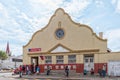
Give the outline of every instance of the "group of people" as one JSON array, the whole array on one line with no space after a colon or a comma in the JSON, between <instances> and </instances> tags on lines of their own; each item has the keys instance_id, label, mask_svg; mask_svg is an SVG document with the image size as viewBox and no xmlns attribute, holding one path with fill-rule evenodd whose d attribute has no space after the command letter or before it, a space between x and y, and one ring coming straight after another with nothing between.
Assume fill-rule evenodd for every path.
<instances>
[{"instance_id":1,"label":"group of people","mask_svg":"<svg viewBox=\"0 0 120 80\"><path fill-rule=\"evenodd\" d=\"M33 74L37 74L37 76L40 72L40 67L37 65L32 64L31 66L25 65L27 66L21 65L20 65L19 69L19 73L20 77L22 77L23 73L27 75ZM51 70L51 67L49 66L47 66L47 71L46 75L49 75Z\"/></svg>"},{"instance_id":2,"label":"group of people","mask_svg":"<svg viewBox=\"0 0 120 80\"><path fill-rule=\"evenodd\" d=\"M94 70L95 69L91 68L90 73L92 75L94 75ZM86 70L84 70L83 73L85 75L87 75L88 71Z\"/></svg>"},{"instance_id":3,"label":"group of people","mask_svg":"<svg viewBox=\"0 0 120 80\"><path fill-rule=\"evenodd\" d=\"M98 73L100 76L101 77L105 77L106 75L106 64L104 64L102 68L98 69ZM94 75L94 70L95 69L91 68L90 73L92 75ZM87 75L88 71L86 70L84 70L83 73L85 75Z\"/></svg>"},{"instance_id":4,"label":"group of people","mask_svg":"<svg viewBox=\"0 0 120 80\"><path fill-rule=\"evenodd\" d=\"M67 76L68 78L69 74L69 70L68 66L65 66L65 76ZM47 75L49 75L51 70L51 67L49 66L47 66Z\"/></svg>"},{"instance_id":5,"label":"group of people","mask_svg":"<svg viewBox=\"0 0 120 80\"><path fill-rule=\"evenodd\" d=\"M25 73L27 74L25 75L34 74L34 73L39 74L40 72L40 68L37 64L35 67L34 63L31 67L27 65L25 66L21 66L20 64L19 71L20 77L22 77L22 74ZM100 76L105 77L106 75L106 64L105 66L104 64L102 69L98 69L98 72ZM65 76L68 77L69 75L69 67L67 66L66 65L64 69L65 71ZM47 66L46 76L47 75L49 75L51 71L51 67L49 66ZM93 74L94 76L94 71L92 67L90 72L92 76ZM85 69L83 72L84 75L87 75L87 71Z\"/></svg>"},{"instance_id":6,"label":"group of people","mask_svg":"<svg viewBox=\"0 0 120 80\"><path fill-rule=\"evenodd\" d=\"M104 64L102 69L98 69L98 72L101 77L105 77L106 75L106 64Z\"/></svg>"},{"instance_id":7,"label":"group of people","mask_svg":"<svg viewBox=\"0 0 120 80\"><path fill-rule=\"evenodd\" d=\"M21 78L23 74L29 75L30 74L35 74L33 73L38 74L40 73L40 67L37 65L33 65L35 64L31 65L31 67L27 65L26 66L22 65L20 65L19 70L19 74Z\"/></svg>"},{"instance_id":8,"label":"group of people","mask_svg":"<svg viewBox=\"0 0 120 80\"><path fill-rule=\"evenodd\" d=\"M22 77L23 73L27 75L34 74L39 74L40 72L40 67L38 65L34 66L34 63L31 67L27 65L26 66L22 65L24 66L20 65L19 70L19 76ZM69 74L69 69L67 65L65 68L65 74L68 78ZM50 75L51 69L50 65L49 67L48 65L47 68L46 75Z\"/></svg>"}]
</instances>

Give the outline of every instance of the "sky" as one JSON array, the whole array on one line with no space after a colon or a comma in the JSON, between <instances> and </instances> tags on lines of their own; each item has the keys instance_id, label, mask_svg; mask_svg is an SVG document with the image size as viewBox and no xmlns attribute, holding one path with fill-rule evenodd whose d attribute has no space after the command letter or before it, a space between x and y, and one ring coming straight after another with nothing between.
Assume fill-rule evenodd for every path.
<instances>
[{"instance_id":1,"label":"sky","mask_svg":"<svg viewBox=\"0 0 120 80\"><path fill-rule=\"evenodd\" d=\"M103 32L103 38L108 40L107 43L109 48L114 52L120 51L120 0L0 0L0 50L6 51L7 42L9 42L10 52L11 50L12 55L18 56L23 54L23 46L27 44L31 38L34 33L47 25L51 17L58 8L63 8L65 12L69 14L74 22L89 25L98 36L99 32Z\"/></svg>"}]
</instances>

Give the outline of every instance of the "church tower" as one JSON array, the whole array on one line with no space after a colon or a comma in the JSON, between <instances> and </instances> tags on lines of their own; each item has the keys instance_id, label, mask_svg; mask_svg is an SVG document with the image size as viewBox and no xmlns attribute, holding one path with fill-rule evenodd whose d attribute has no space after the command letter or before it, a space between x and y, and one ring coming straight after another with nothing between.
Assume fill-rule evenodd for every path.
<instances>
[{"instance_id":1,"label":"church tower","mask_svg":"<svg viewBox=\"0 0 120 80\"><path fill-rule=\"evenodd\" d=\"M10 49L9 46L9 42L7 42L6 53L9 58L11 55Z\"/></svg>"}]
</instances>

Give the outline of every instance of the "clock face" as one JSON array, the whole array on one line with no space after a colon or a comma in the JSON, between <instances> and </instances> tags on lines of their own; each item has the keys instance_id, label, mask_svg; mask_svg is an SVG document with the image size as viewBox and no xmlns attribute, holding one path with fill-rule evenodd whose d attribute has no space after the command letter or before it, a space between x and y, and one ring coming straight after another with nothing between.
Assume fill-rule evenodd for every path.
<instances>
[{"instance_id":1,"label":"clock face","mask_svg":"<svg viewBox=\"0 0 120 80\"><path fill-rule=\"evenodd\" d=\"M64 32L63 29L59 28L61 29L58 29L55 33L57 38L60 39L64 36Z\"/></svg>"}]
</instances>

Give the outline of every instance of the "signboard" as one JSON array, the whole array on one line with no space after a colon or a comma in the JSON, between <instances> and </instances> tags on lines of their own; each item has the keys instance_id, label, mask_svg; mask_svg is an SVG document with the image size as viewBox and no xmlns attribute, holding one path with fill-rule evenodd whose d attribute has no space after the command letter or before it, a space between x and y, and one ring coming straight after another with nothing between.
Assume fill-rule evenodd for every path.
<instances>
[{"instance_id":1,"label":"signboard","mask_svg":"<svg viewBox=\"0 0 120 80\"><path fill-rule=\"evenodd\" d=\"M22 61L24 60L20 59L13 58L12 61L15 62L24 62Z\"/></svg>"},{"instance_id":2,"label":"signboard","mask_svg":"<svg viewBox=\"0 0 120 80\"><path fill-rule=\"evenodd\" d=\"M108 75L111 76L120 76L120 61L109 61L108 64Z\"/></svg>"},{"instance_id":3,"label":"signboard","mask_svg":"<svg viewBox=\"0 0 120 80\"><path fill-rule=\"evenodd\" d=\"M32 48L28 49L28 52L36 52L41 51L41 48Z\"/></svg>"},{"instance_id":4,"label":"signboard","mask_svg":"<svg viewBox=\"0 0 120 80\"><path fill-rule=\"evenodd\" d=\"M41 60L44 60L44 56L40 56Z\"/></svg>"}]
</instances>

